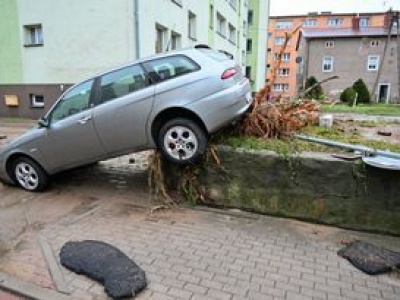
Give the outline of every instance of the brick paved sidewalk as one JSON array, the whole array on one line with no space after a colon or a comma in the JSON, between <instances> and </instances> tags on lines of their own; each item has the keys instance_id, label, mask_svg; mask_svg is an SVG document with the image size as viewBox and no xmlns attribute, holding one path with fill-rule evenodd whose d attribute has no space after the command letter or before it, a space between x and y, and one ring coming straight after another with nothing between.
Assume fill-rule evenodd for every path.
<instances>
[{"instance_id":1,"label":"brick paved sidewalk","mask_svg":"<svg viewBox=\"0 0 400 300\"><path fill-rule=\"evenodd\" d=\"M342 247L341 242L344 239L362 238L395 249L400 249L400 239L351 232L289 220L259 216L239 217L208 212L188 210L168 211L149 217L144 210L128 204L112 203L103 209L69 226L55 224L42 231L57 252L66 241L73 240L96 239L113 244L134 259L146 272L149 282L148 288L135 299L286 299L323 299L327 300L342 299L359 299L364 300L387 299L400 299L400 280L397 274L374 276L365 275L353 267L345 260L336 255L336 251ZM107 299L102 286L92 281L63 269L66 280L74 298L89 299Z\"/></svg>"}]
</instances>

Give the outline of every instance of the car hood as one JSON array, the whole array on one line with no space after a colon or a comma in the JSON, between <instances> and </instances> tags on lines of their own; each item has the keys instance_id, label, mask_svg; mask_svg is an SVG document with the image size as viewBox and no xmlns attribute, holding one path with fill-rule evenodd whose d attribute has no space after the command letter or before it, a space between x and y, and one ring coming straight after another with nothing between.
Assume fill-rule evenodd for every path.
<instances>
[{"instance_id":1,"label":"car hood","mask_svg":"<svg viewBox=\"0 0 400 300\"><path fill-rule=\"evenodd\" d=\"M19 148L23 145L30 142L40 134L38 125L33 127L21 135L10 141L10 142L6 143L4 147L0 149L0 156L2 156L6 154L15 149Z\"/></svg>"}]
</instances>

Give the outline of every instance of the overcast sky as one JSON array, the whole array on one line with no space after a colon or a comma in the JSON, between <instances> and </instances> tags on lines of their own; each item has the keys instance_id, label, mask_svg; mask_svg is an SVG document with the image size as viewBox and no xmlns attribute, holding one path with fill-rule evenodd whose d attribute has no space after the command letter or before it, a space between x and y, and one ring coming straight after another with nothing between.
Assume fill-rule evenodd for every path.
<instances>
[{"instance_id":1,"label":"overcast sky","mask_svg":"<svg viewBox=\"0 0 400 300\"><path fill-rule=\"evenodd\" d=\"M380 12L388 10L391 6L395 10L400 10L400 0L271 0L271 16L290 15L306 14L310 12L332 11L334 13L372 12Z\"/></svg>"}]
</instances>

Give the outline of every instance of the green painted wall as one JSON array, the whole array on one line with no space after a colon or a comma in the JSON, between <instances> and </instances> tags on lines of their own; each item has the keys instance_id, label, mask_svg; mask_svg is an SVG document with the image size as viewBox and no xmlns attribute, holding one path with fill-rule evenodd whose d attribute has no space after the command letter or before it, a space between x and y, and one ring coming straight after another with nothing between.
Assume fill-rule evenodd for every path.
<instances>
[{"instance_id":1,"label":"green painted wall","mask_svg":"<svg viewBox=\"0 0 400 300\"><path fill-rule=\"evenodd\" d=\"M258 53L259 45L258 32L258 28L260 21L260 15L259 11L260 7L259 2L261 0L249 0L249 10L253 10L253 23L250 25L248 25L248 39L252 39L252 52L248 53L247 62L247 66L251 66L251 77L252 81L256 82L257 78L257 73ZM252 83L252 88L255 92L255 83Z\"/></svg>"},{"instance_id":2,"label":"green painted wall","mask_svg":"<svg viewBox=\"0 0 400 300\"><path fill-rule=\"evenodd\" d=\"M22 83L23 79L22 67L21 46L19 26L17 4L17 0L0 0L0 84L15 84Z\"/></svg>"}]
</instances>

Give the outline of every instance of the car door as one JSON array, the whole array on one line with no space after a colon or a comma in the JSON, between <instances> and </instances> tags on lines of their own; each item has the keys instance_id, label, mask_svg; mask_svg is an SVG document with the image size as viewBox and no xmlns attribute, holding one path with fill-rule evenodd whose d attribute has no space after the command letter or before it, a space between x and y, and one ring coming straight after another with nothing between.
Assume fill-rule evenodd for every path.
<instances>
[{"instance_id":1,"label":"car door","mask_svg":"<svg viewBox=\"0 0 400 300\"><path fill-rule=\"evenodd\" d=\"M93 120L93 102L92 89L94 81L90 80L74 87L63 96L49 113L47 117L49 125L39 146L50 168L54 171L58 171L72 167L82 165L99 160L105 156L105 152L95 131Z\"/></svg>"},{"instance_id":2,"label":"car door","mask_svg":"<svg viewBox=\"0 0 400 300\"><path fill-rule=\"evenodd\" d=\"M153 107L154 95L154 88L150 83L148 76L140 64L136 64L113 71L102 76L99 81L99 90L100 104L94 110L94 118L95 126L103 145L110 156L114 156L127 153L146 148L149 143L146 130L148 117Z\"/></svg>"}]
</instances>

